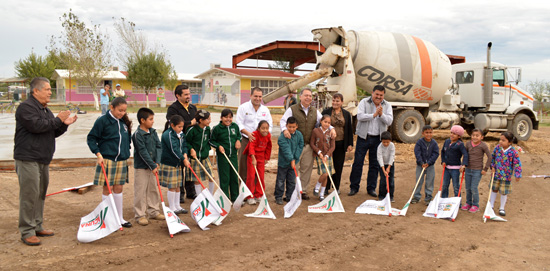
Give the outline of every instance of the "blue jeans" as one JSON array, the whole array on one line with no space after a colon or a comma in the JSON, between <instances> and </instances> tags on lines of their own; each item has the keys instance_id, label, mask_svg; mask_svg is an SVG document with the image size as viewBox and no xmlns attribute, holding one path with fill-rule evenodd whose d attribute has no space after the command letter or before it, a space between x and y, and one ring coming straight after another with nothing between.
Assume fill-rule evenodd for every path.
<instances>
[{"instance_id":1,"label":"blue jeans","mask_svg":"<svg viewBox=\"0 0 550 271\"><path fill-rule=\"evenodd\" d=\"M350 190L358 191L360 187L361 178L363 174L363 166L365 157L368 150L369 154L369 168L367 178L367 191L375 191L376 189L379 169L379 165L377 159L377 148L381 141L379 136L368 136L366 140L359 137L357 137L355 156L350 177Z\"/></svg>"},{"instance_id":2,"label":"blue jeans","mask_svg":"<svg viewBox=\"0 0 550 271\"><path fill-rule=\"evenodd\" d=\"M386 195L388 192L387 190L386 177L383 172L381 166L380 168L380 181L378 197L380 201L381 200L384 199ZM390 198L393 199L394 197L394 164L392 164L390 170L390 172L388 176L390 193ZM384 166L387 170L388 164Z\"/></svg>"},{"instance_id":3,"label":"blue jeans","mask_svg":"<svg viewBox=\"0 0 550 271\"><path fill-rule=\"evenodd\" d=\"M482 177L481 172L483 170L466 169L465 174L466 196L466 204L479 207L479 195L478 186Z\"/></svg>"},{"instance_id":4,"label":"blue jeans","mask_svg":"<svg viewBox=\"0 0 550 271\"><path fill-rule=\"evenodd\" d=\"M452 179L454 194L454 196L457 196L458 194L460 182L460 170L458 169L450 169L446 168L445 171L444 175L443 186L441 196L442 198L446 198L448 197L450 181Z\"/></svg>"},{"instance_id":5,"label":"blue jeans","mask_svg":"<svg viewBox=\"0 0 550 271\"><path fill-rule=\"evenodd\" d=\"M289 201L295 188L296 183L295 179L296 179L295 173L292 167L284 168L279 166L277 170L276 183L275 188L274 195L276 199L281 199L285 191L285 183L286 185L286 197Z\"/></svg>"},{"instance_id":6,"label":"blue jeans","mask_svg":"<svg viewBox=\"0 0 550 271\"><path fill-rule=\"evenodd\" d=\"M417 165L416 168L416 180L420 179L418 186L414 193L414 199L419 200L421 199L421 195L422 185L425 180L425 202L430 202L432 199L433 190L434 186L435 173L435 169L434 165L432 165L426 168L423 173L422 172L422 167ZM421 172L422 174L422 178L420 176Z\"/></svg>"},{"instance_id":7,"label":"blue jeans","mask_svg":"<svg viewBox=\"0 0 550 271\"><path fill-rule=\"evenodd\" d=\"M101 112L102 110L101 114L102 116L105 115L108 110L108 104L101 104Z\"/></svg>"}]
</instances>

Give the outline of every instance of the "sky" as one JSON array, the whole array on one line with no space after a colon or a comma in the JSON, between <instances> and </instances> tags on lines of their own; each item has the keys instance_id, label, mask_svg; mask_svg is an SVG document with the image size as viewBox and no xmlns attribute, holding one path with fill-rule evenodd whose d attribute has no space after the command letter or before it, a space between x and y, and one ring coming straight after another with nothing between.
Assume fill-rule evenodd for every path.
<instances>
[{"instance_id":1,"label":"sky","mask_svg":"<svg viewBox=\"0 0 550 271\"><path fill-rule=\"evenodd\" d=\"M279 40L312 41L311 29L341 26L346 30L398 32L412 35L431 42L445 54L465 56L468 62L486 60L486 47L488 42L493 42L492 61L522 68L522 85L535 80L550 80L550 1L481 1L477 0L449 1L404 1L400 0L386 1L251 1L247 0L229 1L120 0L116 1L97 0L93 1L62 0L40 1L1 0L0 20L2 41L0 45L0 78L15 76L14 63L26 57L33 51L44 56L51 36L59 36L62 31L60 17L71 9L87 25L99 24L102 31L109 35L114 51L118 45L113 18L123 17L135 23L137 28L145 34L150 42L166 49L170 60L178 73L199 74L209 69L211 63L217 63L225 67L231 67L232 56L264 44ZM120 66L116 53L112 53L112 66ZM255 61L242 64L256 65Z\"/></svg>"}]
</instances>

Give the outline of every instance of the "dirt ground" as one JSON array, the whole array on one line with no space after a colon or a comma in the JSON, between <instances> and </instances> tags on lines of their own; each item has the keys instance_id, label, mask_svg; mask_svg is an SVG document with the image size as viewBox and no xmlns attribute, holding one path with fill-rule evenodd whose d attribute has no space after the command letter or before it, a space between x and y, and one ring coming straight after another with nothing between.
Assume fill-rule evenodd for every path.
<instances>
[{"instance_id":1,"label":"dirt ground","mask_svg":"<svg viewBox=\"0 0 550 271\"><path fill-rule=\"evenodd\" d=\"M212 226L210 231L201 231L189 214L179 216L191 227L191 232L178 234L170 238L164 221L155 221L144 227L134 223L134 227L117 232L95 242L87 244L79 243L76 238L80 218L93 210L101 200L101 189L95 188L83 195L69 192L47 197L45 212L45 227L55 231L54 237L41 238L42 246L30 247L22 244L17 227L19 186L16 175L13 171L0 172L1 183L0 196L0 270L36 270L40 269L61 270L88 269L162 269L174 267L190 270L364 270L550 270L550 236L547 230L550 226L549 211L550 179L528 178L533 174L550 174L547 161L550 157L550 128L544 127L534 133L530 141L519 143L526 152L520 155L523 166L523 177L520 183L513 183L514 190L506 206L508 222L482 222L482 211L474 214L460 211L455 222L423 217L426 206L422 204L411 205L406 217L393 217L354 214L355 208L370 197L366 193L366 165L360 191L357 196L349 197L349 176L353 154L349 154L344 171L341 198L346 212L333 214L308 214L306 206L318 203L315 199L304 201L292 218L283 219L283 207L275 204L273 194L276 170L269 170L266 177L268 198L277 220L248 218L242 214L252 213L256 207L247 205L238 212L232 211L220 227ZM410 197L415 181L415 164L411 144L397 144L395 206L400 209ZM94 167L80 168L52 169L49 193L92 181ZM130 172L130 184L124 187L124 218L133 218L133 168ZM480 204L483 211L487 201L489 176L484 176L480 185ZM498 134L490 133L485 139L492 149L498 141ZM448 135L448 131L436 131L436 139L440 145ZM441 167L436 167L436 189L438 189ZM191 201L187 201L182 205L188 209ZM312 181L319 177L314 171Z\"/></svg>"}]
</instances>

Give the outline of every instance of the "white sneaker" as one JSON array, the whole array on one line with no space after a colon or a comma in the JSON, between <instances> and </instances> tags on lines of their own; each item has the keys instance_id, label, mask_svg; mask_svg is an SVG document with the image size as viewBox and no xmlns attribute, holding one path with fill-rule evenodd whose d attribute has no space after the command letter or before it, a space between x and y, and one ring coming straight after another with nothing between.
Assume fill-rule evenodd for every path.
<instances>
[{"instance_id":1,"label":"white sneaker","mask_svg":"<svg viewBox=\"0 0 550 271\"><path fill-rule=\"evenodd\" d=\"M256 202L253 198L249 198L247 201L248 204L251 205L255 205L256 203Z\"/></svg>"}]
</instances>

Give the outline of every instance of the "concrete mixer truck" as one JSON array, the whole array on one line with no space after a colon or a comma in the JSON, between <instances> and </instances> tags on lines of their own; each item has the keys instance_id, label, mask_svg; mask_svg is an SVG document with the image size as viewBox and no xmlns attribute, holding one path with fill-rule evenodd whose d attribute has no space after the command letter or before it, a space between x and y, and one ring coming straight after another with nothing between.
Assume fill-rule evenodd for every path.
<instances>
[{"instance_id":1,"label":"concrete mixer truck","mask_svg":"<svg viewBox=\"0 0 550 271\"><path fill-rule=\"evenodd\" d=\"M332 94L339 92L344 96L345 107L356 116L357 110L357 86L370 93L375 85L383 85L386 90L385 99L389 101L393 108L394 119L390 129L395 139L407 143L414 143L421 135L422 127L427 123L436 128L446 129L455 124L461 124L469 134L475 128L479 128L485 133L492 131L510 131L520 140L524 141L530 138L533 129L538 129L537 113L533 109L533 97L528 93L517 86L521 79L521 69L491 62L490 56L491 42L487 48L487 61L451 65L450 59L431 43L410 35L394 33L346 31L341 27L313 29L314 40L319 41L326 49L324 53L316 52L317 63L316 70L292 81L286 85L266 95L262 98L266 103L301 87L321 79L317 85L318 95L330 105Z\"/></svg>"}]
</instances>

